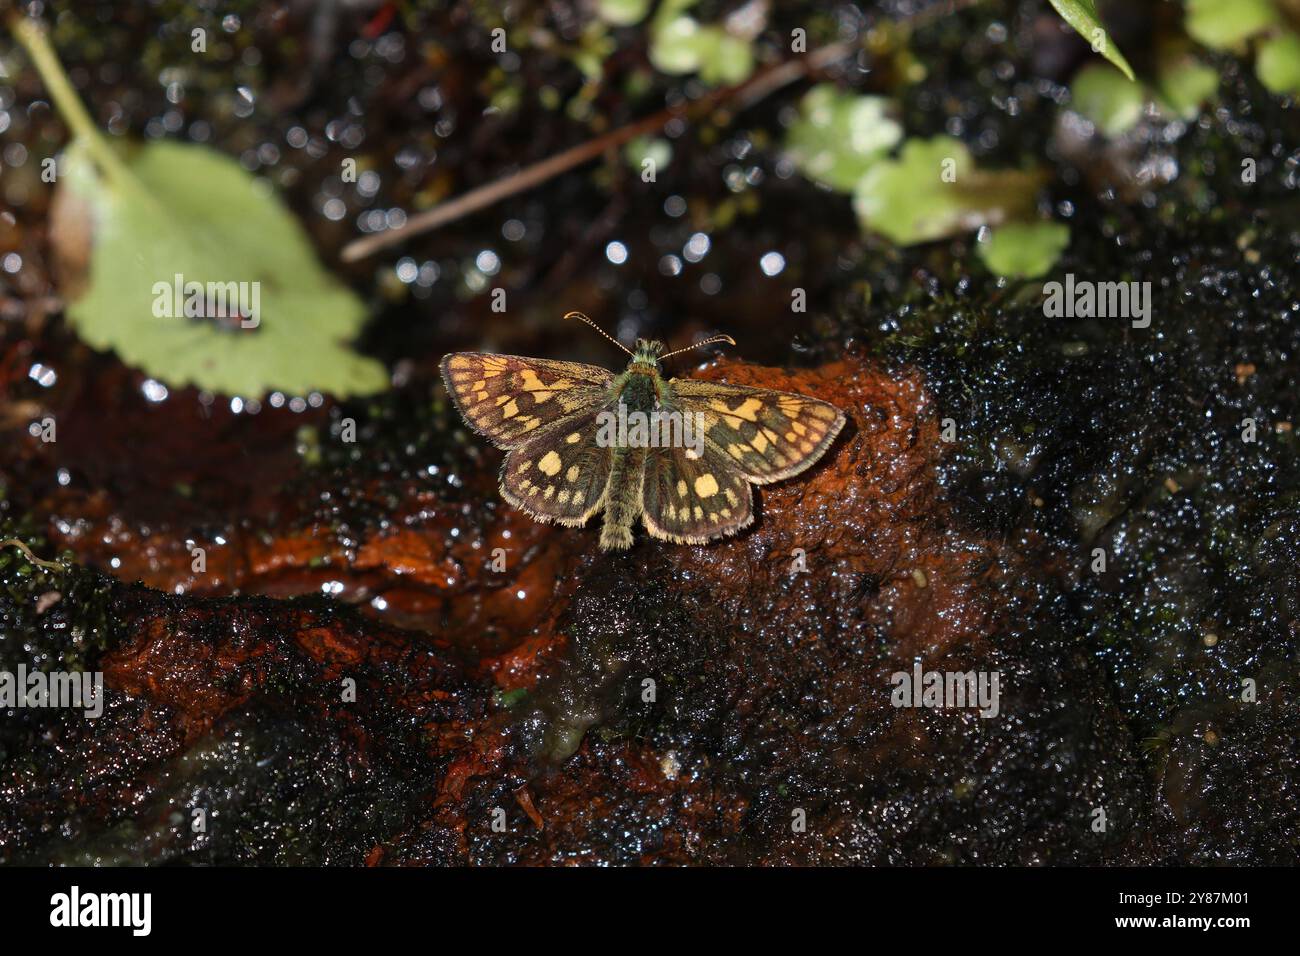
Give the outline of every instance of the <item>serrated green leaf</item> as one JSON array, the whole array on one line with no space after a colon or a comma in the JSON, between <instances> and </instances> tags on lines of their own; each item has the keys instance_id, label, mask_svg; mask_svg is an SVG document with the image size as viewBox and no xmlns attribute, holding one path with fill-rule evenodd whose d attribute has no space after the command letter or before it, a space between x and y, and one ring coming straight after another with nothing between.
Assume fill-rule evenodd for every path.
<instances>
[{"instance_id":1,"label":"serrated green leaf","mask_svg":"<svg viewBox=\"0 0 1300 956\"><path fill-rule=\"evenodd\" d=\"M1132 82L1135 78L1133 71L1125 58L1111 39L1098 17L1093 0L1050 0L1052 5L1068 24L1088 42L1094 51L1099 53L1116 67Z\"/></svg>"},{"instance_id":2,"label":"serrated green leaf","mask_svg":"<svg viewBox=\"0 0 1300 956\"><path fill-rule=\"evenodd\" d=\"M736 84L746 79L752 73L754 64L752 47L750 43L728 34L722 27L708 26L701 29L698 36L700 67L699 74L701 81L708 85Z\"/></svg>"},{"instance_id":3,"label":"serrated green leaf","mask_svg":"<svg viewBox=\"0 0 1300 956\"><path fill-rule=\"evenodd\" d=\"M840 191L852 192L863 174L902 138L902 128L886 115L888 100L883 97L859 95L840 91L832 84L821 84L810 90L801 101L799 119L791 125L786 140L786 147L792 160L806 176Z\"/></svg>"},{"instance_id":4,"label":"serrated green leaf","mask_svg":"<svg viewBox=\"0 0 1300 956\"><path fill-rule=\"evenodd\" d=\"M664 0L651 23L649 57L656 69L674 76L698 72L702 82L711 85L740 83L752 73L754 66L753 48L749 42L729 34L718 25L704 25L682 12L694 5L695 0Z\"/></svg>"},{"instance_id":5,"label":"serrated green leaf","mask_svg":"<svg viewBox=\"0 0 1300 956\"><path fill-rule=\"evenodd\" d=\"M84 262L89 244L89 265L66 285L68 319L85 341L173 386L191 386L251 398L275 389L297 394L319 390L341 395L374 393L388 386L384 365L347 347L366 319L363 303L322 268L303 230L267 184L256 180L228 157L203 147L166 142L145 145L126 161L94 126L38 20L17 15L10 24L73 133L59 178L62 229L51 229L69 261ZM235 306L254 311L256 322L234 313ZM180 286L179 304L167 289Z\"/></svg>"},{"instance_id":6,"label":"serrated green leaf","mask_svg":"<svg viewBox=\"0 0 1300 956\"><path fill-rule=\"evenodd\" d=\"M192 385L215 392L252 397L274 390L297 394L318 390L340 395L365 394L385 389L389 379L381 363L353 352L348 345L367 317L359 299L324 271L299 225L270 188L251 177L233 160L202 147L160 141L140 148L126 166L137 188L126 189L103 178L80 147L69 149L64 185L92 208L96 225L87 290L68 307L68 316L81 337L94 347L114 351L126 362L173 386ZM175 285L178 274L184 283L256 283L260 308L256 328L241 328L237 321L222 324L209 318L157 317L155 311L165 311L160 284Z\"/></svg>"},{"instance_id":7,"label":"serrated green leaf","mask_svg":"<svg viewBox=\"0 0 1300 956\"><path fill-rule=\"evenodd\" d=\"M1067 225L1051 222L1012 223L993 229L977 248L980 257L991 271L1001 276L1021 278L1036 278L1048 273L1069 243L1070 233Z\"/></svg>"},{"instance_id":8,"label":"serrated green leaf","mask_svg":"<svg viewBox=\"0 0 1300 956\"><path fill-rule=\"evenodd\" d=\"M1034 196L1043 179L1039 173L1014 170L977 171L966 147L959 140L942 136L927 140L907 140L896 160L881 160L865 172L855 189L854 206L864 228L875 231L900 244L909 245L943 238L986 225L1024 217L1032 212Z\"/></svg>"}]
</instances>

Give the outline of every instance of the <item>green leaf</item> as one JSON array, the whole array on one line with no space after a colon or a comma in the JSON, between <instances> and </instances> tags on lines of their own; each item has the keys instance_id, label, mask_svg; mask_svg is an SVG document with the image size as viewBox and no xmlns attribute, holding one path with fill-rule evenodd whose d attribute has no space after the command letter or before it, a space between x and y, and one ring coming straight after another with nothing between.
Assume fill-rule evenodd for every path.
<instances>
[{"instance_id":1,"label":"green leaf","mask_svg":"<svg viewBox=\"0 0 1300 956\"><path fill-rule=\"evenodd\" d=\"M653 31L649 52L650 61L659 71L673 75L682 75L694 72L700 68L702 44L699 37L701 26L694 18L682 16L666 22Z\"/></svg>"},{"instance_id":2,"label":"green leaf","mask_svg":"<svg viewBox=\"0 0 1300 956\"><path fill-rule=\"evenodd\" d=\"M964 144L947 136L926 140L906 140L897 160L880 160L863 174L855 189L854 206L864 228L878 232L896 243L907 245L939 239L992 224L1029 215L1042 178L1037 172L977 170Z\"/></svg>"},{"instance_id":3,"label":"green leaf","mask_svg":"<svg viewBox=\"0 0 1300 956\"><path fill-rule=\"evenodd\" d=\"M1093 0L1050 0L1053 6L1066 22L1090 44L1095 52L1099 53L1116 67L1132 82L1135 78L1132 69L1101 23L1096 11Z\"/></svg>"},{"instance_id":4,"label":"green leaf","mask_svg":"<svg viewBox=\"0 0 1300 956\"><path fill-rule=\"evenodd\" d=\"M812 88L801 101L799 118L790 126L785 144L792 160L806 176L840 191L852 193L863 173L901 140L902 128L885 114L890 100L883 97L866 96L840 91L832 84L822 84Z\"/></svg>"},{"instance_id":5,"label":"green leaf","mask_svg":"<svg viewBox=\"0 0 1300 956\"><path fill-rule=\"evenodd\" d=\"M674 76L698 72L703 83L713 85L739 83L752 73L754 65L752 45L745 40L730 35L720 26L702 24L681 12L693 5L694 0L666 0L656 14L651 26L649 57L656 69Z\"/></svg>"},{"instance_id":6,"label":"green leaf","mask_svg":"<svg viewBox=\"0 0 1300 956\"><path fill-rule=\"evenodd\" d=\"M1279 23L1278 13L1271 0L1186 0L1185 28L1188 34L1203 45L1215 49L1239 48L1249 37Z\"/></svg>"},{"instance_id":7,"label":"green leaf","mask_svg":"<svg viewBox=\"0 0 1300 956\"><path fill-rule=\"evenodd\" d=\"M1199 115L1202 104L1218 90L1219 76L1217 69L1184 55L1162 61L1159 70L1159 80L1162 105L1174 114L1189 121Z\"/></svg>"},{"instance_id":8,"label":"green leaf","mask_svg":"<svg viewBox=\"0 0 1300 956\"><path fill-rule=\"evenodd\" d=\"M709 85L739 84L752 73L754 65L752 47L749 42L729 35L722 27L706 26L699 31L698 39L700 64L699 71L700 80Z\"/></svg>"},{"instance_id":9,"label":"green leaf","mask_svg":"<svg viewBox=\"0 0 1300 956\"><path fill-rule=\"evenodd\" d=\"M1069 243L1070 233L1068 226L1059 223L1045 222L1011 223L994 229L977 247L978 254L991 271L1000 276L1022 278L1037 278L1049 272Z\"/></svg>"},{"instance_id":10,"label":"green leaf","mask_svg":"<svg viewBox=\"0 0 1300 956\"><path fill-rule=\"evenodd\" d=\"M640 22L648 13L650 5L650 0L597 0L596 7L597 15L606 22L615 26L629 26Z\"/></svg>"},{"instance_id":11,"label":"green leaf","mask_svg":"<svg viewBox=\"0 0 1300 956\"><path fill-rule=\"evenodd\" d=\"M65 153L51 234L64 259L84 264L89 246L89 266L65 286L68 320L89 345L111 351L165 383L251 397L276 389L296 394L319 390L342 395L372 393L388 386L384 365L347 348L367 317L361 301L322 269L301 227L266 184L253 179L235 161L205 148L166 142L145 145L126 162L94 126L37 20L17 16L11 24L74 135ZM256 321L202 317L237 306L256 308ZM180 309L166 290L181 284ZM205 294L209 291L224 298L224 310ZM197 315L185 317L187 299L195 304Z\"/></svg>"},{"instance_id":12,"label":"green leaf","mask_svg":"<svg viewBox=\"0 0 1300 956\"><path fill-rule=\"evenodd\" d=\"M116 351L123 361L174 387L188 385L232 395L257 396L276 389L296 395L318 390L340 395L363 394L385 389L389 380L383 364L355 353L347 346L367 318L361 300L326 274L298 223L269 188L253 179L234 160L202 147L160 142L141 147L126 167L140 189L122 189L102 178L77 144L69 150L64 185L91 207L96 225L86 292L68 306L68 316L82 339L97 348ZM162 291L175 285L178 274L185 283L240 283L259 306L256 328L241 328L238 319L224 324L210 318L156 317L156 312L174 311L173 296Z\"/></svg>"},{"instance_id":13,"label":"green leaf","mask_svg":"<svg viewBox=\"0 0 1300 956\"><path fill-rule=\"evenodd\" d=\"M1141 86L1124 81L1109 69L1094 65L1084 68L1077 74L1071 88L1073 107L1095 125L1105 136L1112 137L1119 135L1136 125L1140 119L1146 97Z\"/></svg>"},{"instance_id":14,"label":"green leaf","mask_svg":"<svg viewBox=\"0 0 1300 956\"><path fill-rule=\"evenodd\" d=\"M638 172L642 170L645 160L650 159L655 169L664 169L672 162L673 150L670 140L660 137L641 136L629 141L624 148L624 157L629 166Z\"/></svg>"},{"instance_id":15,"label":"green leaf","mask_svg":"<svg viewBox=\"0 0 1300 956\"><path fill-rule=\"evenodd\" d=\"M1284 33L1265 40L1260 46L1255 65L1257 75L1261 82L1270 92L1281 95L1300 95L1300 35L1293 33Z\"/></svg>"}]
</instances>

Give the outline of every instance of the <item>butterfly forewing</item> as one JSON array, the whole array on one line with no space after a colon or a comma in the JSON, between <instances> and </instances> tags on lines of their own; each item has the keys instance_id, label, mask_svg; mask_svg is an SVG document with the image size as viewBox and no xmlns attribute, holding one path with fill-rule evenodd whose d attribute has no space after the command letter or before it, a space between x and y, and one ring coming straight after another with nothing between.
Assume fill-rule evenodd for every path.
<instances>
[{"instance_id":1,"label":"butterfly forewing","mask_svg":"<svg viewBox=\"0 0 1300 956\"><path fill-rule=\"evenodd\" d=\"M567 525L580 525L603 507L611 466L612 449L597 445L597 408L571 417L514 447L506 456L501 473L501 492L506 501L541 520Z\"/></svg>"},{"instance_id":2,"label":"butterfly forewing","mask_svg":"<svg viewBox=\"0 0 1300 956\"><path fill-rule=\"evenodd\" d=\"M670 447L651 449L647 460L643 493L643 521L648 531L656 537L678 543L702 544L713 538L732 533L747 526L752 521L752 492L748 481L738 471L727 455L707 443L701 456L694 459L687 449Z\"/></svg>"},{"instance_id":3,"label":"butterfly forewing","mask_svg":"<svg viewBox=\"0 0 1300 956\"><path fill-rule=\"evenodd\" d=\"M447 354L441 364L443 378L454 403L468 424L499 447L511 448L571 416L581 415L605 401L614 376L608 370L586 364L472 352Z\"/></svg>"},{"instance_id":4,"label":"butterfly forewing","mask_svg":"<svg viewBox=\"0 0 1300 956\"><path fill-rule=\"evenodd\" d=\"M814 463L834 440L845 422L843 413L832 405L803 395L749 387L686 379L673 379L668 383L682 411L703 414L708 443L722 453L730 467L754 483L765 484L796 475Z\"/></svg>"}]
</instances>

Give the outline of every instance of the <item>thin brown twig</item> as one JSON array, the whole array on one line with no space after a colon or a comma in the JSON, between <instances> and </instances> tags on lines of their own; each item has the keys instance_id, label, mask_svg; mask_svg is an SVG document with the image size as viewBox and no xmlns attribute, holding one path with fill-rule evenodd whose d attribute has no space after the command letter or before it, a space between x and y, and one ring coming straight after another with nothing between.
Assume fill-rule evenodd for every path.
<instances>
[{"instance_id":1,"label":"thin brown twig","mask_svg":"<svg viewBox=\"0 0 1300 956\"><path fill-rule=\"evenodd\" d=\"M50 570L62 572L64 568L60 563L46 561L37 557L24 542L16 538L0 539L0 547L16 547L24 554L29 562L40 567Z\"/></svg>"},{"instance_id":2,"label":"thin brown twig","mask_svg":"<svg viewBox=\"0 0 1300 956\"><path fill-rule=\"evenodd\" d=\"M341 252L342 261L354 262L419 234L433 230L494 204L507 197L530 190L555 177L587 162L640 136L658 131L674 119L703 115L734 98L737 109L745 109L784 87L850 56L860 45L859 41L838 41L807 54L772 65L739 84L718 89L683 107L671 107L575 146L411 217L400 227L352 241ZM902 26L917 27L940 15L949 15L975 4L980 0L950 0L947 4L937 3L902 21Z\"/></svg>"},{"instance_id":3,"label":"thin brown twig","mask_svg":"<svg viewBox=\"0 0 1300 956\"><path fill-rule=\"evenodd\" d=\"M856 45L845 42L830 45L797 60L785 61L763 71L741 84L716 90L685 107L671 107L570 148L412 217L400 227L353 241L342 249L341 258L346 262L353 262L421 233L433 230L520 192L527 191L634 139L660 130L674 119L703 114L735 97L741 109L757 102L779 89L852 53Z\"/></svg>"}]
</instances>

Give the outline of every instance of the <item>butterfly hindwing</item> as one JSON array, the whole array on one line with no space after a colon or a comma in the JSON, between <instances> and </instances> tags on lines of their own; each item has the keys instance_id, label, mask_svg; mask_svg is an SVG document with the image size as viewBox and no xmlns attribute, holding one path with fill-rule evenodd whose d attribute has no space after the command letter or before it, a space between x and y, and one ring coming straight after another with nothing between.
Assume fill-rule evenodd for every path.
<instances>
[{"instance_id":1,"label":"butterfly hindwing","mask_svg":"<svg viewBox=\"0 0 1300 956\"><path fill-rule=\"evenodd\" d=\"M668 383L682 412L703 414L708 442L722 453L731 468L756 484L775 482L800 473L819 459L843 427L845 419L841 411L828 403L799 394L689 379L673 379Z\"/></svg>"},{"instance_id":2,"label":"butterfly hindwing","mask_svg":"<svg viewBox=\"0 0 1300 956\"><path fill-rule=\"evenodd\" d=\"M514 447L506 456L501 473L501 493L508 503L524 510L537 519L567 525L581 525L603 507L611 469L612 448L597 445L597 409L573 416Z\"/></svg>"},{"instance_id":3,"label":"butterfly hindwing","mask_svg":"<svg viewBox=\"0 0 1300 956\"><path fill-rule=\"evenodd\" d=\"M580 415L606 400L614 376L608 370L587 364L472 352L445 355L441 364L442 376L455 405L469 425L501 448L511 448L570 416Z\"/></svg>"},{"instance_id":4,"label":"butterfly hindwing","mask_svg":"<svg viewBox=\"0 0 1300 956\"><path fill-rule=\"evenodd\" d=\"M745 527L753 520L752 493L749 483L726 454L707 443L701 456L694 458L690 449L675 447L650 449L646 464L643 491L643 521L648 531L655 537L677 543L703 544L714 538L732 533Z\"/></svg>"}]
</instances>

